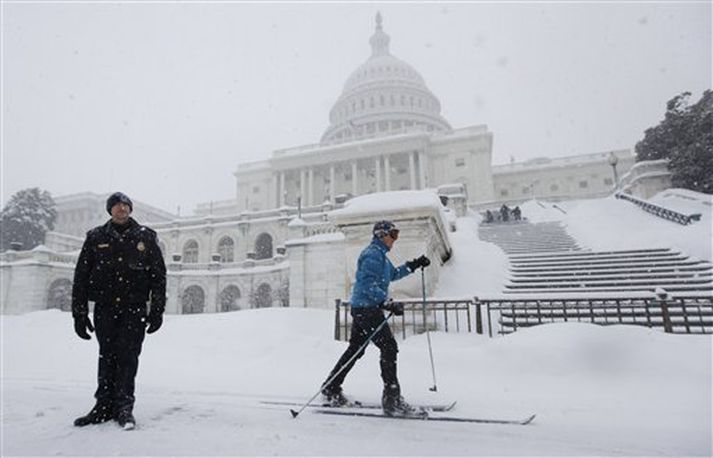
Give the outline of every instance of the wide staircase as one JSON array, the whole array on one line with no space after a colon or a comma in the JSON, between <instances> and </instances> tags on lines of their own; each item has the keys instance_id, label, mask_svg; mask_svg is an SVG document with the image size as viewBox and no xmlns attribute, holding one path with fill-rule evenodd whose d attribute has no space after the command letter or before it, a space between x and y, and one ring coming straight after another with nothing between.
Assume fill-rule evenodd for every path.
<instances>
[{"instance_id":1,"label":"wide staircase","mask_svg":"<svg viewBox=\"0 0 713 458\"><path fill-rule=\"evenodd\" d=\"M478 231L479 239L499 245L509 255L521 253L550 252L567 252L581 249L575 240L570 236L559 222L550 222L530 223L525 220L503 223L480 224Z\"/></svg>"},{"instance_id":2,"label":"wide staircase","mask_svg":"<svg viewBox=\"0 0 713 458\"><path fill-rule=\"evenodd\" d=\"M481 300L487 308L489 333L508 334L518 329L550 322L567 321L583 321L601 324L629 324L655 327L674 333L713 333L713 266L710 262L693 259L672 248L659 248L601 251L582 249L559 222L530 223L526 221L516 222L481 224L478 229L480 239L499 245L508 255L510 263L510 276L504 287L504 297Z\"/></svg>"},{"instance_id":3,"label":"wide staircase","mask_svg":"<svg viewBox=\"0 0 713 458\"><path fill-rule=\"evenodd\" d=\"M710 262L692 259L686 255L668 248L602 251L583 250L559 222L530 223L526 221L508 223L481 224L478 229L480 239L499 245L509 256L510 266L510 278L504 289L504 293L533 295L571 293L589 293L654 292L660 287L672 295L696 292L713 293L713 266Z\"/></svg>"}]
</instances>

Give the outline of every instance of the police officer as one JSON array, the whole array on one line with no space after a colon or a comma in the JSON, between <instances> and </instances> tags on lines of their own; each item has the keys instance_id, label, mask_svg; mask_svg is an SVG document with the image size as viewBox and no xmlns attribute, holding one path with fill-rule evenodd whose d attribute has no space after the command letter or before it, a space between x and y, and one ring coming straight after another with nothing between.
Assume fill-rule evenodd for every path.
<instances>
[{"instance_id":1,"label":"police officer","mask_svg":"<svg viewBox=\"0 0 713 458\"><path fill-rule=\"evenodd\" d=\"M132 429L135 425L133 414L135 377L145 332L153 333L161 327L165 308L166 270L155 231L137 223L130 215L133 209L131 200L124 193L116 192L107 199L106 208L112 218L107 223L88 232L75 269L72 297L72 310L75 332L80 338L88 340L95 329L99 346L98 387L95 393L96 403L90 412L74 421L75 427L101 423L115 419L123 429ZM88 301L94 301L93 325L88 315ZM150 298L150 310L147 314L147 303Z\"/></svg>"},{"instance_id":2,"label":"police officer","mask_svg":"<svg viewBox=\"0 0 713 458\"><path fill-rule=\"evenodd\" d=\"M382 397L382 408L386 415L411 415L416 410L405 401L401 395L397 374L397 344L385 318L382 310L388 310L397 315L403 314L403 304L388 301L388 291L389 283L400 279L430 264L430 260L424 255L407 262L399 267L394 267L386 255L398 238L399 231L392 221L379 221L374 226L372 231L373 237L371 242L361 253L358 259L356 277L350 302L353 321L349 346L340 358L323 384L321 392L326 402L335 406L348 404L349 400L343 394L341 386L355 362L365 354L362 348L372 334L378 329L371 341L380 349L381 376L384 386Z\"/></svg>"}]
</instances>

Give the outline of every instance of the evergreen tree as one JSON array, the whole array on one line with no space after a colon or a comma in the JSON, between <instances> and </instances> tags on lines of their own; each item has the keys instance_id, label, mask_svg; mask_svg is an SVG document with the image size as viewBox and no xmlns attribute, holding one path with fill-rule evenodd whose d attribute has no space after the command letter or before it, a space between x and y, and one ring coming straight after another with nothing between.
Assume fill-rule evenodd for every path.
<instances>
[{"instance_id":1,"label":"evergreen tree","mask_svg":"<svg viewBox=\"0 0 713 458\"><path fill-rule=\"evenodd\" d=\"M43 243L47 232L53 230L57 215L54 201L49 192L43 191L38 188L29 188L17 192L13 195L0 213L0 246L3 251L10 249L12 243L20 243L23 250L29 250Z\"/></svg>"},{"instance_id":2,"label":"evergreen tree","mask_svg":"<svg viewBox=\"0 0 713 458\"><path fill-rule=\"evenodd\" d=\"M668 159L674 187L686 188L705 193L713 193L713 91L706 90L699 101L693 105L689 105L690 92L685 92L676 96L667 103L667 109L664 120L657 126L647 129L643 138L635 147L637 161L661 159Z\"/></svg>"}]
</instances>

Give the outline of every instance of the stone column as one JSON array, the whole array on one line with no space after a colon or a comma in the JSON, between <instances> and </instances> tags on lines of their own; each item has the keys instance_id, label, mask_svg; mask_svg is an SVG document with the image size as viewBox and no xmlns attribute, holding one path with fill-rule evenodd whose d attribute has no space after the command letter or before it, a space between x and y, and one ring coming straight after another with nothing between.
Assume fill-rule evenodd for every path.
<instances>
[{"instance_id":1,"label":"stone column","mask_svg":"<svg viewBox=\"0 0 713 458\"><path fill-rule=\"evenodd\" d=\"M300 186L299 186L302 205L303 207L305 204L305 170L301 168L299 172L300 176Z\"/></svg>"},{"instance_id":2,"label":"stone column","mask_svg":"<svg viewBox=\"0 0 713 458\"><path fill-rule=\"evenodd\" d=\"M426 171L426 156L425 151L418 151L419 165L419 177L420 181L421 189L425 189L427 187L426 176L427 178Z\"/></svg>"},{"instance_id":3,"label":"stone column","mask_svg":"<svg viewBox=\"0 0 713 458\"><path fill-rule=\"evenodd\" d=\"M311 206L314 205L314 170L311 166L308 170L308 184L307 195L308 193L307 200L307 205Z\"/></svg>"},{"instance_id":4,"label":"stone column","mask_svg":"<svg viewBox=\"0 0 713 458\"><path fill-rule=\"evenodd\" d=\"M285 172L281 171L279 175L279 188L278 207L281 207L285 205Z\"/></svg>"},{"instance_id":5,"label":"stone column","mask_svg":"<svg viewBox=\"0 0 713 458\"><path fill-rule=\"evenodd\" d=\"M351 165L352 173L352 193L354 196L358 195L358 182L357 184L358 176L357 174L358 170L357 165L357 161L352 161Z\"/></svg>"},{"instance_id":6,"label":"stone column","mask_svg":"<svg viewBox=\"0 0 713 458\"><path fill-rule=\"evenodd\" d=\"M330 186L329 184L330 200L333 205L335 202L335 193L336 189L335 184L335 169L334 165L330 165Z\"/></svg>"},{"instance_id":7,"label":"stone column","mask_svg":"<svg viewBox=\"0 0 713 458\"><path fill-rule=\"evenodd\" d=\"M375 160L375 172L376 188L376 192L380 192L382 190L381 187L381 156L378 156Z\"/></svg>"},{"instance_id":8,"label":"stone column","mask_svg":"<svg viewBox=\"0 0 713 458\"><path fill-rule=\"evenodd\" d=\"M391 180L390 171L391 173L390 159L388 155L385 155L384 158L385 180L385 191L390 191L391 189Z\"/></svg>"},{"instance_id":9,"label":"stone column","mask_svg":"<svg viewBox=\"0 0 713 458\"><path fill-rule=\"evenodd\" d=\"M414 152L409 152L408 155L409 166L410 180L410 189L413 190L417 189L416 186L416 176L415 169Z\"/></svg>"}]
</instances>

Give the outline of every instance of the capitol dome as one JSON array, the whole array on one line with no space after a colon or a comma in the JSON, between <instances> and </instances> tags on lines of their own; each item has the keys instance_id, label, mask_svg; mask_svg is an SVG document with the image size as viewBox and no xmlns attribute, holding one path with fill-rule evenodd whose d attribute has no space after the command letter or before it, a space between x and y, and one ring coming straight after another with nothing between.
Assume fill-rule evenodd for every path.
<instances>
[{"instance_id":1,"label":"capitol dome","mask_svg":"<svg viewBox=\"0 0 713 458\"><path fill-rule=\"evenodd\" d=\"M389 135L411 131L435 132L451 130L450 124L440 115L440 102L426 86L423 77L409 64L391 55L389 51L389 36L383 31L381 14L376 14L376 29L370 40L372 51L370 58L355 70L346 81L342 93L330 111L330 125L322 136L321 143L328 144Z\"/></svg>"}]
</instances>

